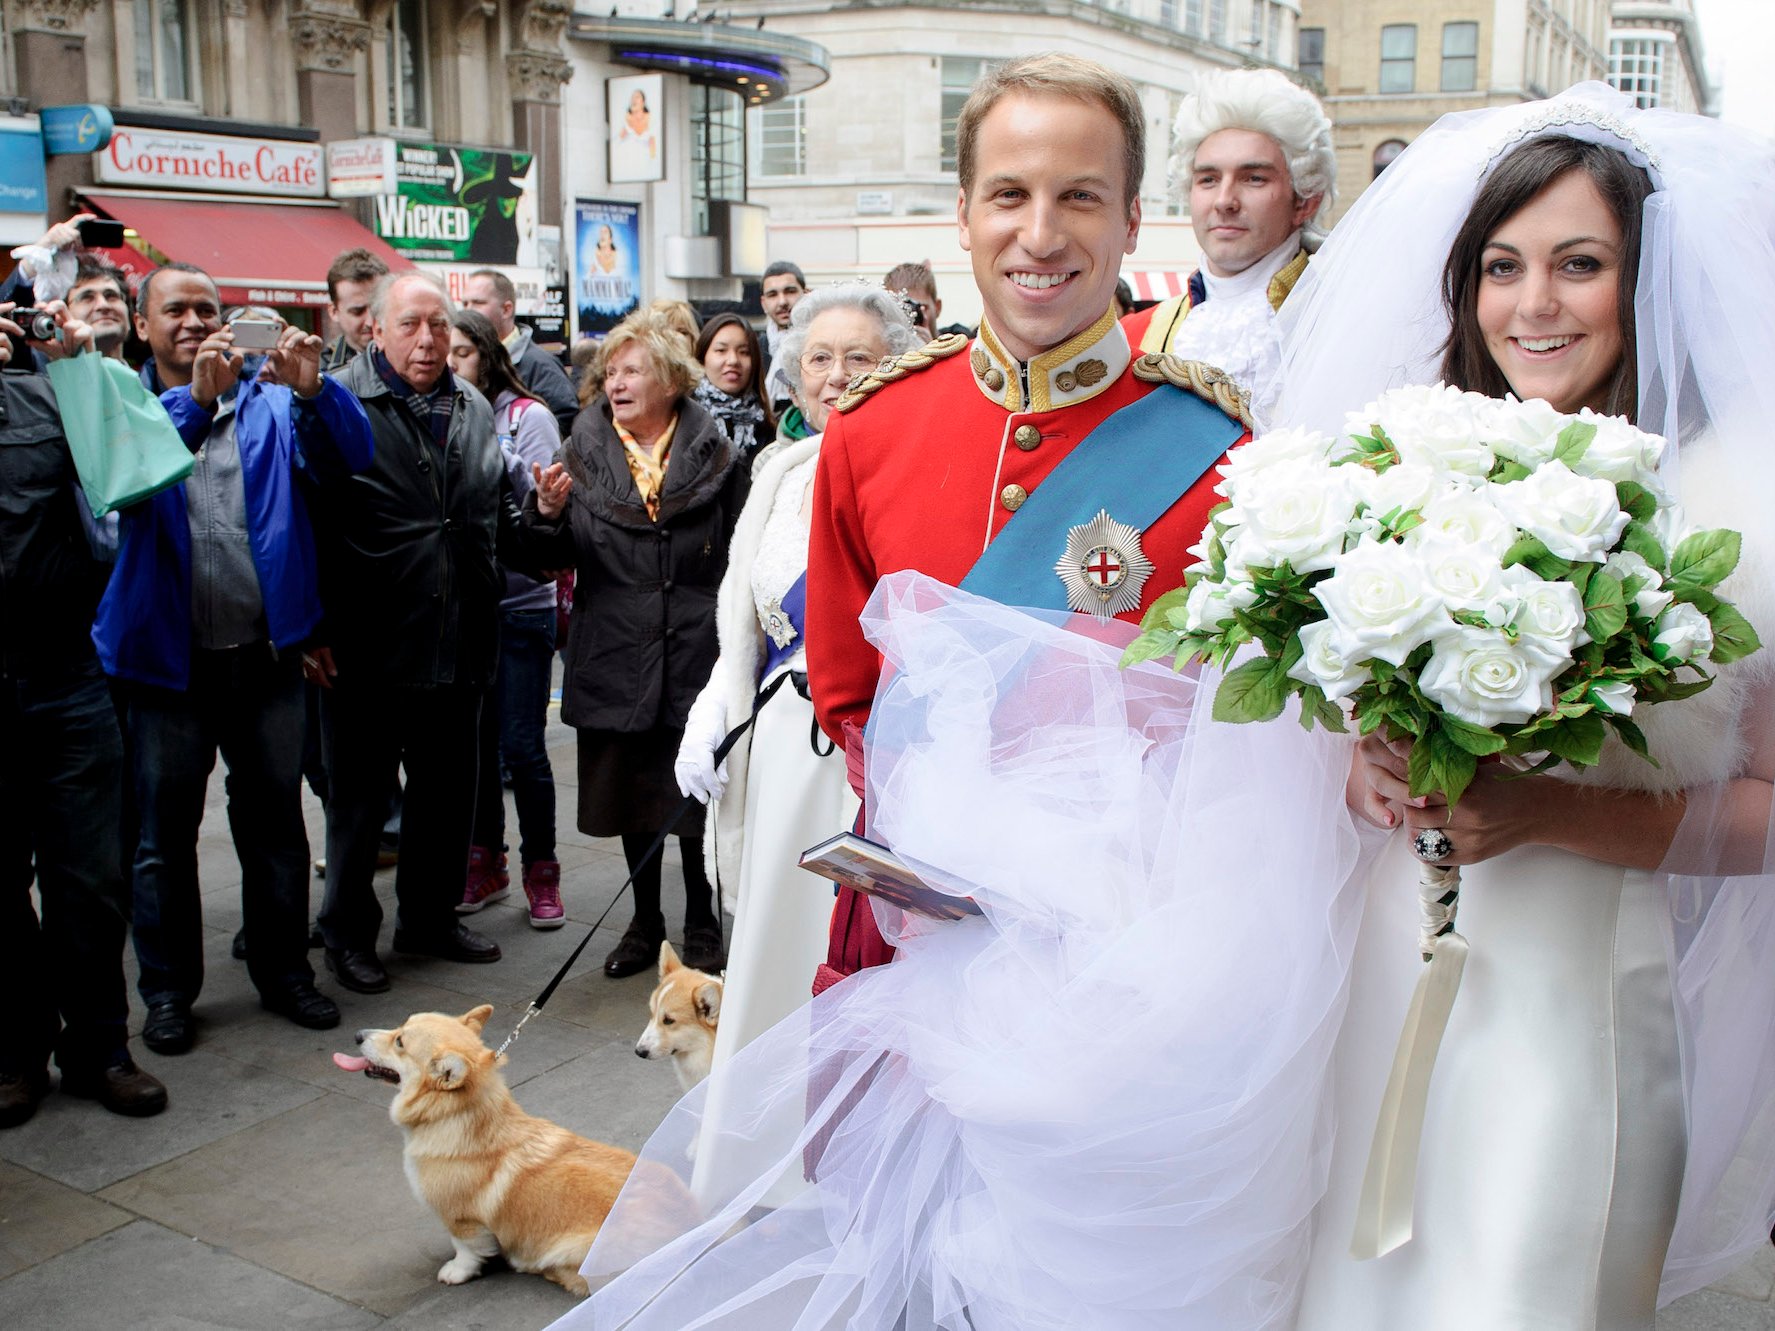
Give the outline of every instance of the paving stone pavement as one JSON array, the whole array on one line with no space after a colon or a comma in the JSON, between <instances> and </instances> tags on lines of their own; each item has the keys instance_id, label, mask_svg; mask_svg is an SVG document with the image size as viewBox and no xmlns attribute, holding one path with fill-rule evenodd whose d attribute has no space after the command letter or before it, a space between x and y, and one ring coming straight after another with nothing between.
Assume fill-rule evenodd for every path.
<instances>
[{"instance_id":1,"label":"paving stone pavement","mask_svg":"<svg viewBox=\"0 0 1775 1331\"><path fill-rule=\"evenodd\" d=\"M394 987L385 995L360 997L319 978L344 1011L341 1029L317 1034L265 1013L229 945L240 922L239 868L228 836L220 770L211 784L200 849L206 941L198 1047L169 1059L132 1046L137 1059L169 1085L170 1108L154 1120L117 1119L90 1103L51 1094L30 1124L0 1134L0 1325L11 1331L113 1331L117 1328L354 1331L363 1327L522 1331L546 1326L574 1304L572 1297L538 1277L501 1272L459 1287L440 1286L434 1276L452 1250L443 1226L412 1196L402 1172L400 1133L386 1118L390 1087L336 1070L329 1058L361 1026L390 1026L417 1010L463 1011L485 1000L496 1005L489 1038L501 1038L615 893L625 874L619 844L582 837L574 828L574 754L572 733L551 720L567 927L551 933L530 930L519 890L472 921L504 948L504 960L486 967L387 956ZM586 1135L637 1150L678 1096L671 1069L635 1058L632 1045L645 1023L649 976L609 982L598 969L607 943L595 938L576 970L510 1051L507 1076L523 1106ZM1775 1253L1767 1249L1735 1276L1664 1310L1657 1331L1775 1331ZM674 842L665 874L668 920L682 901ZM320 807L305 797L311 845L321 845ZM376 878L391 920L393 870ZM131 956L133 1031L140 1033ZM621 905L611 918L617 930L628 920ZM517 841L508 799L508 840Z\"/></svg>"}]
</instances>

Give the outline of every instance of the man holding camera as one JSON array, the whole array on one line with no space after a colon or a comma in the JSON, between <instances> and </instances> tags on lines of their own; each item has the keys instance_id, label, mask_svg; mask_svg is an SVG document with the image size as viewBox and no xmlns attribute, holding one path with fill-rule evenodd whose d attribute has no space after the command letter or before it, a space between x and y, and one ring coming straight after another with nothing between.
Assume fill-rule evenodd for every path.
<instances>
[{"instance_id":1,"label":"man holding camera","mask_svg":"<svg viewBox=\"0 0 1775 1331\"><path fill-rule=\"evenodd\" d=\"M50 1054L61 1068L63 1092L97 1099L112 1112L134 1116L158 1114L168 1103L164 1085L133 1063L127 1045L128 1000L122 959L128 902L119 846L123 758L116 717L89 633L102 575L88 554L78 509L82 501L54 393L45 377L12 369L13 340L26 332L0 308L0 462L0 568L0 728L17 760L0 763L0 1000L9 1018L0 1025L0 1129L28 1121L47 1090ZM70 350L91 345L92 330L52 304L47 312ZM34 879L42 905L40 917L30 895Z\"/></svg>"},{"instance_id":2,"label":"man holding camera","mask_svg":"<svg viewBox=\"0 0 1775 1331\"><path fill-rule=\"evenodd\" d=\"M243 380L235 329L221 325L219 295L209 275L190 265L172 264L148 274L138 291L137 331L154 353L141 372L198 459L189 478L125 512L118 563L93 632L104 667L122 683L141 827L134 867L134 938L147 1013L143 1041L158 1054L182 1054L196 1039L192 1008L204 977L196 845L208 780L218 749L227 765L230 826L243 871L242 900L249 972L264 1007L312 1030L338 1025L339 1009L316 989L308 959L308 848L299 799L306 709L299 656L322 617L308 493L315 485L369 466L373 448L367 420L354 398L319 372L321 340L296 328L284 328L267 354L277 383Z\"/></svg>"}]
</instances>

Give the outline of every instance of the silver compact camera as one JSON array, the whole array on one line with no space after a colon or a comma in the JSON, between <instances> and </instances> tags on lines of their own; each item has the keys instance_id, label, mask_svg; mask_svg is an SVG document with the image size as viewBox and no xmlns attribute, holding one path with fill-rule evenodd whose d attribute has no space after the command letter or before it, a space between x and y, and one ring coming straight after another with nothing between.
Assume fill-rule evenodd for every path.
<instances>
[{"instance_id":1,"label":"silver compact camera","mask_svg":"<svg viewBox=\"0 0 1775 1331\"><path fill-rule=\"evenodd\" d=\"M58 328L54 315L43 310L32 308L17 308L2 316L11 320L24 330L24 335L29 341L53 341L58 335Z\"/></svg>"}]
</instances>

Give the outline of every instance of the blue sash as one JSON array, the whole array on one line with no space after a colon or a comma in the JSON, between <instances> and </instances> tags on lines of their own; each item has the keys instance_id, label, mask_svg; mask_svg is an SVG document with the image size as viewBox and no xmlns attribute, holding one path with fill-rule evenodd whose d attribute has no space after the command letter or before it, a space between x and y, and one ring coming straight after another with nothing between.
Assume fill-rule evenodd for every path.
<instances>
[{"instance_id":1,"label":"blue sash","mask_svg":"<svg viewBox=\"0 0 1775 1331\"><path fill-rule=\"evenodd\" d=\"M1055 570L1071 529L1107 511L1111 518L1144 531L1170 509L1244 433L1246 427L1188 390L1164 382L1138 400L1106 418L1054 469L1010 519L960 584L962 589L1007 605L1067 612L1066 586ZM1182 570L1163 570L1166 577L1176 578Z\"/></svg>"},{"instance_id":2,"label":"blue sash","mask_svg":"<svg viewBox=\"0 0 1775 1331\"><path fill-rule=\"evenodd\" d=\"M806 574L805 569L780 600L780 612L794 629L795 634L786 645L780 646L767 635L766 640L769 650L759 677L760 681L766 679L779 665L797 652L804 644L803 640L806 602Z\"/></svg>"}]
</instances>

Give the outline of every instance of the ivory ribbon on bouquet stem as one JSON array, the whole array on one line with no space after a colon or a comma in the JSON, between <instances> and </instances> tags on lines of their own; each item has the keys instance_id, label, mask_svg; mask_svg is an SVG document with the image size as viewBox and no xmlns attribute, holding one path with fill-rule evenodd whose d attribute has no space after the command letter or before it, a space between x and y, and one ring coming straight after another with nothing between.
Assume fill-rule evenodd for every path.
<instances>
[{"instance_id":1,"label":"ivory ribbon on bouquet stem","mask_svg":"<svg viewBox=\"0 0 1775 1331\"><path fill-rule=\"evenodd\" d=\"M1407 1012L1378 1117L1362 1187L1350 1255L1359 1261L1380 1257L1409 1241L1412 1236L1415 1183L1429 1086L1439 1048L1457 994L1468 951L1467 941L1453 929L1460 888L1460 868L1422 864L1420 871L1420 945L1427 964L1418 981Z\"/></svg>"}]
</instances>

